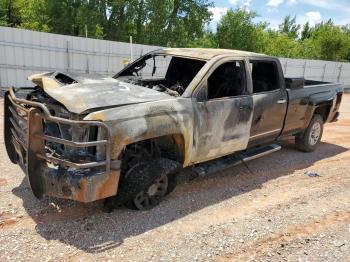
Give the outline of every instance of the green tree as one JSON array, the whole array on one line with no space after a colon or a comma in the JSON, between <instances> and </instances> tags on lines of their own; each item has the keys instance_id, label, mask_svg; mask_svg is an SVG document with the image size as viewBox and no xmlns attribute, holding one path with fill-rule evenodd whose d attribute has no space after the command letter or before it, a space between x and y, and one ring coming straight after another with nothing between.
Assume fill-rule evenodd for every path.
<instances>
[{"instance_id":1,"label":"green tree","mask_svg":"<svg viewBox=\"0 0 350 262\"><path fill-rule=\"evenodd\" d=\"M242 50L253 51L260 51L262 48L262 37L261 31L266 28L266 23L258 24L254 23L253 19L257 17L257 14L243 9L239 9L233 10L231 9L223 16L217 26L216 38L219 48L226 48Z\"/></svg>"},{"instance_id":2,"label":"green tree","mask_svg":"<svg viewBox=\"0 0 350 262\"><path fill-rule=\"evenodd\" d=\"M205 30L205 25L210 21L212 14L210 13L208 8L213 4L207 0L150 0L148 3L148 10L146 28L146 32L149 32L147 42L151 44L159 37L161 45L184 47L194 40L203 37Z\"/></svg>"},{"instance_id":3,"label":"green tree","mask_svg":"<svg viewBox=\"0 0 350 262\"><path fill-rule=\"evenodd\" d=\"M21 0L1 0L0 3L0 25L4 26L17 27L20 25L22 21L20 12L23 6L23 1Z\"/></svg>"},{"instance_id":4,"label":"green tree","mask_svg":"<svg viewBox=\"0 0 350 262\"><path fill-rule=\"evenodd\" d=\"M307 22L303 27L303 29L301 33L301 40L303 40L307 39L311 37L313 32L313 28L311 27L309 22Z\"/></svg>"},{"instance_id":5,"label":"green tree","mask_svg":"<svg viewBox=\"0 0 350 262\"><path fill-rule=\"evenodd\" d=\"M290 58L294 58L298 56L298 42L288 36L288 35L284 34L280 34L276 31L270 30L267 31L269 32L264 32L263 36L264 38L263 50L262 52L269 55Z\"/></svg>"},{"instance_id":6,"label":"green tree","mask_svg":"<svg viewBox=\"0 0 350 262\"><path fill-rule=\"evenodd\" d=\"M330 20L319 24L313 27L308 23L304 25L299 38L301 26L297 24L295 17L287 16L277 30L270 30L266 22L255 23L256 13L243 9L229 10L218 23L216 31L207 30L213 14L209 10L214 4L209 0L0 0L0 25L25 28L40 31L78 36L85 36L87 31L88 37L127 42L132 35L135 43L163 46L182 47L204 47L237 49L265 53L271 55L295 58L305 58L341 61L350 59L350 24L341 27L336 25Z\"/></svg>"},{"instance_id":7,"label":"green tree","mask_svg":"<svg viewBox=\"0 0 350 262\"><path fill-rule=\"evenodd\" d=\"M281 34L285 34L289 37L293 39L299 38L298 37L299 33L299 31L301 27L299 24L296 24L296 17L295 15L292 19L290 15L285 17L283 23L279 25L279 31Z\"/></svg>"},{"instance_id":8,"label":"green tree","mask_svg":"<svg viewBox=\"0 0 350 262\"><path fill-rule=\"evenodd\" d=\"M47 1L43 0L38 0L34 1L25 1L25 7L21 8L20 12L21 16L22 24L21 22L20 27L32 30L46 32L51 32L52 30L49 25L49 23L50 19L48 14L47 13Z\"/></svg>"},{"instance_id":9,"label":"green tree","mask_svg":"<svg viewBox=\"0 0 350 262\"><path fill-rule=\"evenodd\" d=\"M327 22L317 25L314 33L312 39L316 46L318 46L320 53L319 59L337 61L348 58L347 56L349 49L349 42L341 28L339 26L335 26L333 22L330 20Z\"/></svg>"},{"instance_id":10,"label":"green tree","mask_svg":"<svg viewBox=\"0 0 350 262\"><path fill-rule=\"evenodd\" d=\"M202 37L194 39L194 40L187 44L188 47L197 48L216 48L218 45L216 41L216 38L214 33L210 31L206 31L203 35Z\"/></svg>"}]
</instances>

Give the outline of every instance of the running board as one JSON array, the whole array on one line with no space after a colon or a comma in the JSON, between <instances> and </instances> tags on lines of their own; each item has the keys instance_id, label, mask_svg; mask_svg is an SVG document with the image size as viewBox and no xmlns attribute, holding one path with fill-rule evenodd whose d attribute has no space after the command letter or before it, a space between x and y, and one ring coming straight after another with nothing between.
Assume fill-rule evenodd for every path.
<instances>
[{"instance_id":1,"label":"running board","mask_svg":"<svg viewBox=\"0 0 350 262\"><path fill-rule=\"evenodd\" d=\"M204 176L208 174L220 171L228 168L233 167L243 162L247 162L257 158L265 156L275 152L281 150L281 146L276 144L272 144L272 145L257 147L236 153L203 163L193 167L193 170L200 176Z\"/></svg>"}]
</instances>

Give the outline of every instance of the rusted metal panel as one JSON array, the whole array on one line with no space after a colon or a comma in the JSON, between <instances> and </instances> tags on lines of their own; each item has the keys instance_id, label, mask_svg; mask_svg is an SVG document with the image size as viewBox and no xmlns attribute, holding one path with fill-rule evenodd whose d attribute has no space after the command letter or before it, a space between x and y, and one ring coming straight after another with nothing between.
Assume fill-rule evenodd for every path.
<instances>
[{"instance_id":1,"label":"rusted metal panel","mask_svg":"<svg viewBox=\"0 0 350 262\"><path fill-rule=\"evenodd\" d=\"M42 135L44 131L42 118L40 115L39 109L35 108L30 108L28 115L28 122L27 141L28 145L27 150L26 160L27 172L26 171L28 177L30 186L34 195L38 198L42 197L44 193L43 177L47 169L46 162L38 157L38 154L45 154L45 144L43 140L37 138L36 135Z\"/></svg>"},{"instance_id":2,"label":"rusted metal panel","mask_svg":"<svg viewBox=\"0 0 350 262\"><path fill-rule=\"evenodd\" d=\"M70 199L81 202L90 202L109 197L116 195L120 176L120 170L112 170L108 173L92 174L88 174L83 176L62 174L62 175L51 172L47 173L44 179L45 191L45 195L68 199Z\"/></svg>"}]
</instances>

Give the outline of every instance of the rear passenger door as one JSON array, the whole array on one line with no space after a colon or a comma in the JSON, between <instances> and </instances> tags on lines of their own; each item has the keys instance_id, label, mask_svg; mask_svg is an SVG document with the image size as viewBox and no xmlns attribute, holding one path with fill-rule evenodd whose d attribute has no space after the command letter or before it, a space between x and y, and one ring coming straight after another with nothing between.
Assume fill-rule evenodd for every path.
<instances>
[{"instance_id":1,"label":"rear passenger door","mask_svg":"<svg viewBox=\"0 0 350 262\"><path fill-rule=\"evenodd\" d=\"M250 144L262 143L272 141L279 136L283 128L287 107L287 94L284 85L284 81L280 78L283 74L282 70L277 61L269 59L261 59L257 60L250 60L250 67L252 76L253 88L253 115L252 126L250 134Z\"/></svg>"}]
</instances>

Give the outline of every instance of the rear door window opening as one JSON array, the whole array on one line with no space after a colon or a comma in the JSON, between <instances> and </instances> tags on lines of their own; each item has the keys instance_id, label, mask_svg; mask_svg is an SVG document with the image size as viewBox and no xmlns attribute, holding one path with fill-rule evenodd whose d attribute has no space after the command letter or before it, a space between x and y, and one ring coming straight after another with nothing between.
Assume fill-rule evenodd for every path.
<instances>
[{"instance_id":1,"label":"rear door window opening","mask_svg":"<svg viewBox=\"0 0 350 262\"><path fill-rule=\"evenodd\" d=\"M279 81L279 74L277 66L275 62L271 61L250 61L250 66L252 75L253 85L253 93L255 94L268 92L276 90L280 88Z\"/></svg>"}]
</instances>

